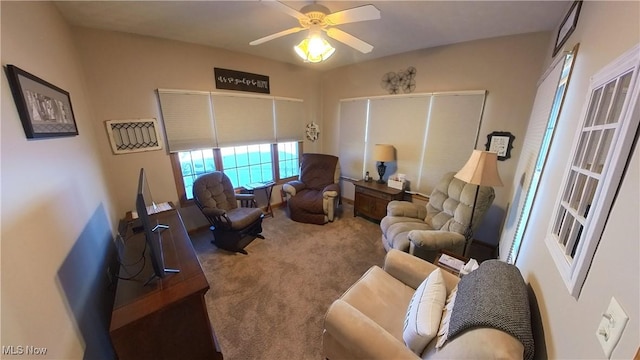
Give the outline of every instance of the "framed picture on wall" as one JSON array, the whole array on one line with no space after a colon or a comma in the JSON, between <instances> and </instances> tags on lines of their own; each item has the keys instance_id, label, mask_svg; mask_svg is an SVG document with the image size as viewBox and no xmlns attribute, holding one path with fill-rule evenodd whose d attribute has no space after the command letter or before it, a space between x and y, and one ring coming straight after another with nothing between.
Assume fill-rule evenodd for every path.
<instances>
[{"instance_id":1,"label":"framed picture on wall","mask_svg":"<svg viewBox=\"0 0 640 360\"><path fill-rule=\"evenodd\" d=\"M557 35L553 53L553 57L557 56L556 55L576 28L577 23L579 15L581 9L582 1L581 0L573 2L569 10L565 16L561 24Z\"/></svg>"},{"instance_id":2,"label":"framed picture on wall","mask_svg":"<svg viewBox=\"0 0 640 360\"><path fill-rule=\"evenodd\" d=\"M77 129L70 98L68 92L13 65L7 65L6 72L13 97L27 138L41 138L79 135Z\"/></svg>"},{"instance_id":3,"label":"framed picture on wall","mask_svg":"<svg viewBox=\"0 0 640 360\"><path fill-rule=\"evenodd\" d=\"M509 132L493 132L487 135L487 142L485 145L487 151L496 152L498 160L503 161L511 157L511 150L513 147L513 141L516 137Z\"/></svg>"}]
</instances>

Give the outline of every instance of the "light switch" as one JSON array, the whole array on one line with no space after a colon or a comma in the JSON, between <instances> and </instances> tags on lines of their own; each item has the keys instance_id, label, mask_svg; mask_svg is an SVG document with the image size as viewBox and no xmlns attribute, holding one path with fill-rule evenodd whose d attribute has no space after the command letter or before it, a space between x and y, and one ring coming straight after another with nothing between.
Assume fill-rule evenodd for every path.
<instances>
[{"instance_id":1,"label":"light switch","mask_svg":"<svg viewBox=\"0 0 640 360\"><path fill-rule=\"evenodd\" d=\"M610 358L614 348L618 342L629 318L615 298L613 296L606 311L603 313L596 335L600 343L607 358Z\"/></svg>"}]
</instances>

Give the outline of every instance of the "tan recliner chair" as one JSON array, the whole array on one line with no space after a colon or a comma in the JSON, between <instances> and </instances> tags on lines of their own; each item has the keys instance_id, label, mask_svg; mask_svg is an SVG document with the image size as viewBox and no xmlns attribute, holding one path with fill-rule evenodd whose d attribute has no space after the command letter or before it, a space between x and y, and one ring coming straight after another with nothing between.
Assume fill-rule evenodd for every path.
<instances>
[{"instance_id":1,"label":"tan recliner chair","mask_svg":"<svg viewBox=\"0 0 640 360\"><path fill-rule=\"evenodd\" d=\"M339 185L340 169L338 158L331 155L310 153L302 154L299 179L284 184L282 188L286 195L288 212L291 219L299 222L317 224L323 224L334 220L336 208L340 202L340 189Z\"/></svg>"},{"instance_id":2,"label":"tan recliner chair","mask_svg":"<svg viewBox=\"0 0 640 360\"><path fill-rule=\"evenodd\" d=\"M430 196L429 201L425 206L405 201L391 201L387 208L387 216L381 220L382 240L385 250L396 249L409 253L432 262L442 249L461 255L469 249L472 238L465 237L471 217L473 204L477 186L469 184L454 177L455 173L451 172L445 175L436 186ZM494 188L480 186L471 228L475 229L481 221L495 198Z\"/></svg>"},{"instance_id":3,"label":"tan recliner chair","mask_svg":"<svg viewBox=\"0 0 640 360\"><path fill-rule=\"evenodd\" d=\"M489 279L496 275L502 282L493 286L488 286L471 275L465 275L468 281L462 290L459 285L463 280L450 273L442 271L447 297L458 285L458 298L470 294L471 301L479 301L483 304L490 303L495 306L486 313L493 318L509 319L517 332L505 332L483 322L475 323L448 339L442 347L437 348L438 337L427 344L421 354L414 353L405 343L403 335L409 304L417 288L437 267L433 264L408 254L392 249L387 253L383 268L374 265L338 299L328 308L324 321L322 358L333 360L351 360L360 359L373 360L404 359L423 360L448 359L530 359L534 351L526 286L516 267L505 263L491 265L491 271L485 271L484 262L476 272L483 270ZM457 312L467 314L465 306L459 310L454 305L451 317ZM505 305L511 313L498 316ZM524 340L529 340L524 343L515 337L519 335ZM465 303L457 298L456 303Z\"/></svg>"}]
</instances>

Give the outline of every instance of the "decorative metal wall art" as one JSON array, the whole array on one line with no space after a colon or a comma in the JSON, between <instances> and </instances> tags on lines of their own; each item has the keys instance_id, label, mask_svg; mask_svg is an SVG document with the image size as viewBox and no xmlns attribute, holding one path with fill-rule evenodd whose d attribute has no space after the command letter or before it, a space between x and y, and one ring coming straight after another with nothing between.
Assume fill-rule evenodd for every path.
<instances>
[{"instance_id":1,"label":"decorative metal wall art","mask_svg":"<svg viewBox=\"0 0 640 360\"><path fill-rule=\"evenodd\" d=\"M113 153L117 155L138 152L158 150L162 149L162 144L160 143L158 131L158 124L156 119L153 118L149 119L110 120L105 122L106 127Z\"/></svg>"},{"instance_id":2,"label":"decorative metal wall art","mask_svg":"<svg viewBox=\"0 0 640 360\"><path fill-rule=\"evenodd\" d=\"M391 94L397 94L401 91L404 93L410 93L414 91L416 86L415 77L417 71L415 67L410 66L405 70L401 70L397 72L389 72L384 74L381 80L381 84L382 88L386 90Z\"/></svg>"},{"instance_id":3,"label":"decorative metal wall art","mask_svg":"<svg viewBox=\"0 0 640 360\"><path fill-rule=\"evenodd\" d=\"M319 135L319 127L316 123L312 122L308 124L307 123L305 131L307 139L313 142L314 142L318 139Z\"/></svg>"}]
</instances>

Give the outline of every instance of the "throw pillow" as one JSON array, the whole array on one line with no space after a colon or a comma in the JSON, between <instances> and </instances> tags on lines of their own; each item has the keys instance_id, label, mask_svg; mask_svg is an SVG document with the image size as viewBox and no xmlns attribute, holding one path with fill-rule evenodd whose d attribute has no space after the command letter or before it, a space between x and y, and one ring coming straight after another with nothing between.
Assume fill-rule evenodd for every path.
<instances>
[{"instance_id":1,"label":"throw pillow","mask_svg":"<svg viewBox=\"0 0 640 360\"><path fill-rule=\"evenodd\" d=\"M447 298L443 311L442 319L440 325L437 335L438 339L435 347L438 349L442 347L446 341L449 327L449 323L451 316L454 304L457 294L457 285L452 291Z\"/></svg>"},{"instance_id":2,"label":"throw pillow","mask_svg":"<svg viewBox=\"0 0 640 360\"><path fill-rule=\"evenodd\" d=\"M415 353L420 356L426 346L437 334L446 298L446 288L440 269L436 269L424 280L416 290L410 302L406 315L403 333L403 339L406 345Z\"/></svg>"}]
</instances>

